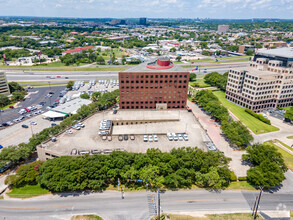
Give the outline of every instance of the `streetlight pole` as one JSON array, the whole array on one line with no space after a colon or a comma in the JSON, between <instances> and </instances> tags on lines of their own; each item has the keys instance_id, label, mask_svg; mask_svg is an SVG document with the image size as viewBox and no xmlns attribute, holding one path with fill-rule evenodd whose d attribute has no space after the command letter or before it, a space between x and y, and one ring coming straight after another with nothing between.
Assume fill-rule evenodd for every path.
<instances>
[{"instance_id":1,"label":"streetlight pole","mask_svg":"<svg viewBox=\"0 0 293 220\"><path fill-rule=\"evenodd\" d=\"M263 190L264 187L261 187L260 185L260 193L258 197L256 208L254 215L254 220L256 219L257 215L257 213L260 201Z\"/></svg>"},{"instance_id":2,"label":"streetlight pole","mask_svg":"<svg viewBox=\"0 0 293 220\"><path fill-rule=\"evenodd\" d=\"M160 191L158 188L158 220L160 220Z\"/></svg>"}]
</instances>

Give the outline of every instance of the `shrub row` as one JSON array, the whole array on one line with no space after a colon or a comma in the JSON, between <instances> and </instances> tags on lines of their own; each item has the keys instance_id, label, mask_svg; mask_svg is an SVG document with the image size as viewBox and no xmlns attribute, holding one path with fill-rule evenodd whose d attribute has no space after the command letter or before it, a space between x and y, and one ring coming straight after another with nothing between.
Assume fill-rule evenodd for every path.
<instances>
[{"instance_id":1,"label":"shrub row","mask_svg":"<svg viewBox=\"0 0 293 220\"><path fill-rule=\"evenodd\" d=\"M260 114L258 114L253 111L249 109L245 109L245 112L249 113L251 115L261 121L267 124L271 125L271 124L270 120L266 118Z\"/></svg>"}]
</instances>

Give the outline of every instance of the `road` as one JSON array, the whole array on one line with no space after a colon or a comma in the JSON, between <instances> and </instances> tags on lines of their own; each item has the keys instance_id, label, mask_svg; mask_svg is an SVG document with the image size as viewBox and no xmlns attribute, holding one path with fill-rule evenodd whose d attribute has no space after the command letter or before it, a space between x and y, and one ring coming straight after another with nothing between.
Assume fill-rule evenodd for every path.
<instances>
[{"instance_id":1,"label":"road","mask_svg":"<svg viewBox=\"0 0 293 220\"><path fill-rule=\"evenodd\" d=\"M26 72L14 70L12 71L6 71L6 76L8 81L26 82L27 81L47 81L62 82L66 82L70 80L90 80L111 79L118 79L118 71L60 71L56 72L52 71L28 71L30 72L24 71ZM57 78L57 76L61 76L61 78ZM69 77L66 80L65 77Z\"/></svg>"},{"instance_id":2,"label":"road","mask_svg":"<svg viewBox=\"0 0 293 220\"><path fill-rule=\"evenodd\" d=\"M64 83L70 80L92 80L109 79L113 79L118 80L118 71L60 71L56 72L52 71L24 71L11 70L6 72L6 76L8 81L24 82L35 81L42 81L46 82L50 81L55 83L59 82L60 83ZM215 71L223 74L229 70L230 66L228 64L227 66L215 67L211 67L201 68L200 71L194 71L199 77L204 75L210 72L214 72ZM183 69L186 71L190 71L195 67L192 67ZM57 78L57 76L61 76L61 78ZM65 77L69 77L66 80Z\"/></svg>"},{"instance_id":3,"label":"road","mask_svg":"<svg viewBox=\"0 0 293 220\"><path fill-rule=\"evenodd\" d=\"M98 214L106 220L121 220L125 219L130 220L146 220L155 214L155 209L153 204L157 202L156 193L138 192L127 192L124 194L125 198L121 199L121 193L116 191L107 191L99 193L92 193L87 195L81 194L70 194L50 195L38 198L34 198L25 200L0 200L0 216L8 220L24 220L28 219L32 220L37 219L47 220L48 219L69 219L70 216L85 213L90 214ZM253 207L255 199L259 192L255 191L233 191L211 192L204 190L193 190L191 191L168 191L161 194L161 208L162 212L185 212L208 211L226 211L228 212L235 211L239 212L250 211ZM264 192L261 201L259 211L272 210L276 210L280 207L286 207L287 210L293 209L293 203L292 194L288 193L273 193Z\"/></svg>"}]
</instances>

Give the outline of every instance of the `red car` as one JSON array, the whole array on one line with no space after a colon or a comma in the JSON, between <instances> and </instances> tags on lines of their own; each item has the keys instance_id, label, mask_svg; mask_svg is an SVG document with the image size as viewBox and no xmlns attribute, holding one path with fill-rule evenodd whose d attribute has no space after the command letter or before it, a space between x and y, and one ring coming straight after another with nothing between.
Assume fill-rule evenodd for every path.
<instances>
[{"instance_id":1,"label":"red car","mask_svg":"<svg viewBox=\"0 0 293 220\"><path fill-rule=\"evenodd\" d=\"M30 110L31 109L25 108L25 109L28 113Z\"/></svg>"},{"instance_id":2,"label":"red car","mask_svg":"<svg viewBox=\"0 0 293 220\"><path fill-rule=\"evenodd\" d=\"M14 106L9 106L10 109L14 109Z\"/></svg>"},{"instance_id":3,"label":"red car","mask_svg":"<svg viewBox=\"0 0 293 220\"><path fill-rule=\"evenodd\" d=\"M61 76L57 76L57 78L61 78Z\"/></svg>"}]
</instances>

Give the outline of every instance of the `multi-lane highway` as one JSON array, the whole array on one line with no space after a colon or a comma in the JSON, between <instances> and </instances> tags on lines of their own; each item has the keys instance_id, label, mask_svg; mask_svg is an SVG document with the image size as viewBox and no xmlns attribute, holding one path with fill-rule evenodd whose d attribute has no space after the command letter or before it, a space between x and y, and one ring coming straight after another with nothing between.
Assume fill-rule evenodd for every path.
<instances>
[{"instance_id":1,"label":"multi-lane highway","mask_svg":"<svg viewBox=\"0 0 293 220\"><path fill-rule=\"evenodd\" d=\"M53 71L26 71L10 70L6 70L6 76L8 81L24 82L37 81L43 81L45 82L50 81L63 83L72 80L89 80L112 79L118 79L118 71L57 71L59 72ZM208 73L214 71L218 72L222 74L226 72L230 69L229 65L225 66L205 67L200 68L200 71L193 71L199 76L203 76ZM190 66L192 67L183 69L187 71L191 71L194 67ZM234 67L240 67L244 65L234 65Z\"/></svg>"}]
</instances>

